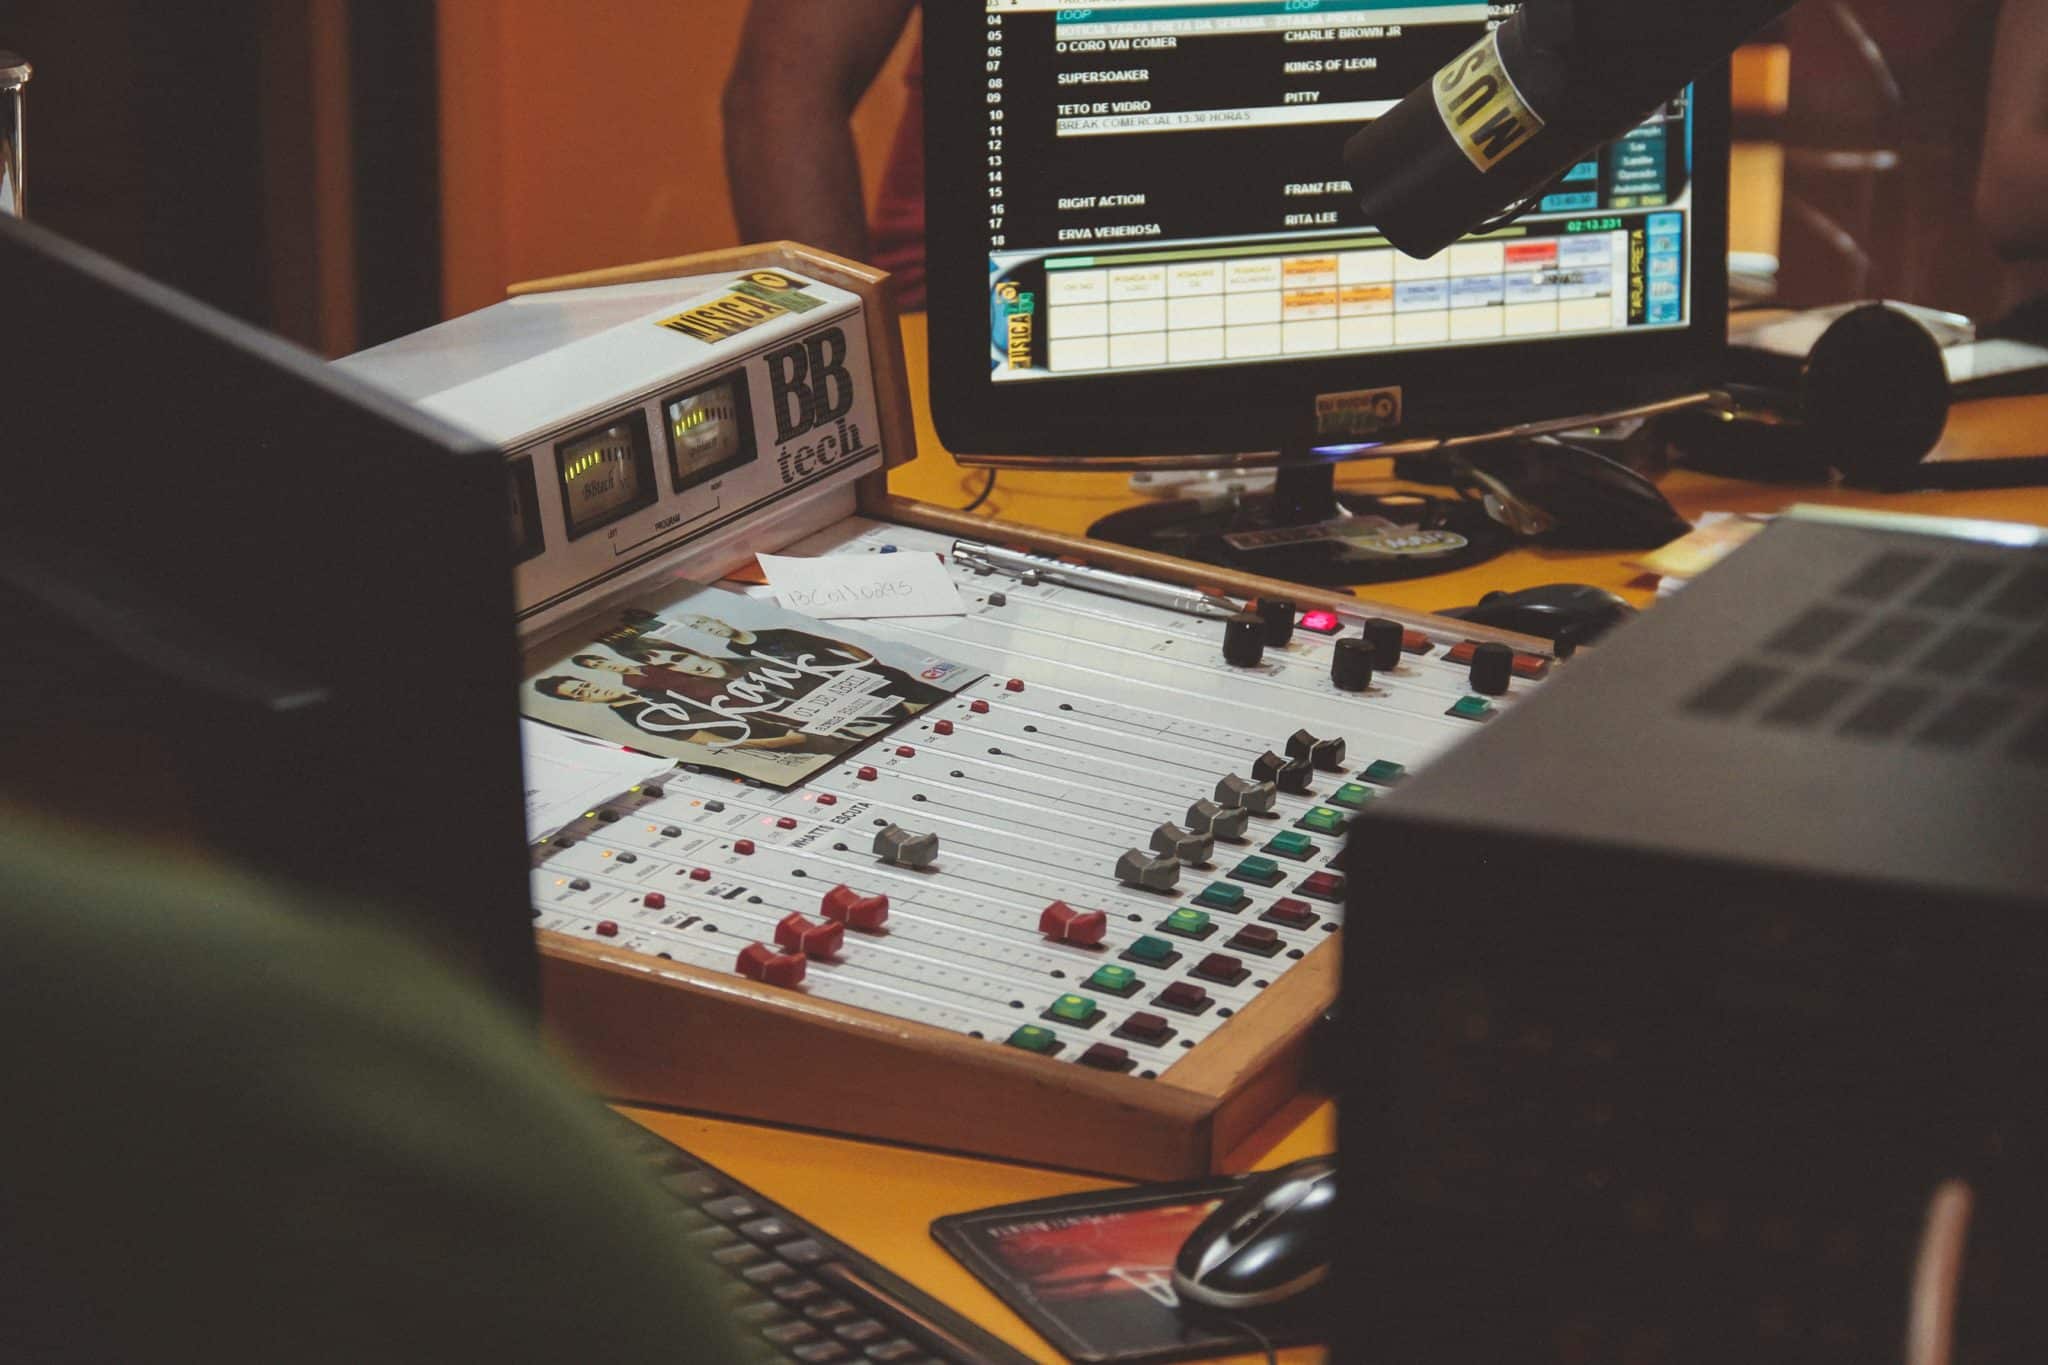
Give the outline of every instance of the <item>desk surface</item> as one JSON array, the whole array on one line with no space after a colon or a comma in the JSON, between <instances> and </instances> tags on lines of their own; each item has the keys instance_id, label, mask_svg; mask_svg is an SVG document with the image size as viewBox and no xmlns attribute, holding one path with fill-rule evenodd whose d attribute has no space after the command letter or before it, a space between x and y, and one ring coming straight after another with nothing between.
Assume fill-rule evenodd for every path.
<instances>
[{"instance_id":1,"label":"desk surface","mask_svg":"<svg viewBox=\"0 0 2048 1365\"><path fill-rule=\"evenodd\" d=\"M1061 1358L929 1238L929 1223L941 1214L1104 1187L1112 1182L1064 1173L695 1116L635 1110L635 1116L870 1255L1048 1365ZM2048 489L1878 495L1827 487L1755 484L1678 471L1664 479L1665 492L1689 519L1708 511L1769 512L1797 502L1876 507L1918 513L2048 523ZM1435 610L1477 600L1484 591L1560 581L1587 582L1648 602L1655 587L1613 553L1522 550L1469 570L1366 590L1375 598L1412 609ZM1136 502L1125 475L1005 472L980 512L992 517L1078 534L1099 516ZM919 430L919 459L891 474L892 491L944 506L965 506L987 475L955 465L930 426L924 382L924 318L905 319L905 340ZM2048 449L2048 399L1992 400L1959 413L1943 443L1950 453L2009 453ZM1303 1096L1282 1110L1235 1156L1233 1168L1268 1167L1335 1148L1335 1109L1319 1097ZM1340 475L1344 487L1368 483L1386 467L1369 461ZM1280 1355L1291 1365L1323 1360L1320 1351L1296 1350Z\"/></svg>"}]
</instances>

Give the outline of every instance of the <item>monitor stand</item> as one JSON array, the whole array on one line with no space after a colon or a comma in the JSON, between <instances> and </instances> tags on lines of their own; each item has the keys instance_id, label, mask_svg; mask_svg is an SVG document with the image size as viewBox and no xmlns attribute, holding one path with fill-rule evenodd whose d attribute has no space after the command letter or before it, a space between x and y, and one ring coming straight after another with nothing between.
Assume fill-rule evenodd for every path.
<instances>
[{"instance_id":1,"label":"monitor stand","mask_svg":"<svg viewBox=\"0 0 2048 1365\"><path fill-rule=\"evenodd\" d=\"M1283 452L1273 492L1203 500L1185 499L1127 509L1098 520L1088 531L1092 537L1136 548L1214 564L1287 581L1328 586L1346 586L1426 576L1479 564L1511 548L1513 535L1490 519L1478 502L1413 493L1367 494L1335 491L1333 462L1304 449Z\"/></svg>"}]
</instances>

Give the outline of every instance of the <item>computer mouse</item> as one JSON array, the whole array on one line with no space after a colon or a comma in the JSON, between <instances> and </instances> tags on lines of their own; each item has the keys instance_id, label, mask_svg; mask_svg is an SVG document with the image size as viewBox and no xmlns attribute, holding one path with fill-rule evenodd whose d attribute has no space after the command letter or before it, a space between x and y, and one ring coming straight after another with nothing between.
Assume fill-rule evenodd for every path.
<instances>
[{"instance_id":1,"label":"computer mouse","mask_svg":"<svg viewBox=\"0 0 2048 1365\"><path fill-rule=\"evenodd\" d=\"M1483 625L1549 639L1565 653L1598 639L1615 626L1635 616L1637 610L1623 598L1604 589L1579 583L1556 583L1509 592L1490 592L1475 605L1446 609L1439 614Z\"/></svg>"},{"instance_id":2,"label":"computer mouse","mask_svg":"<svg viewBox=\"0 0 2048 1365\"><path fill-rule=\"evenodd\" d=\"M1311 1157L1254 1177L1221 1204L1187 1239L1176 1258L1172 1279L1176 1294L1187 1303L1228 1311L1241 1311L1270 1305L1305 1292L1326 1278L1335 1248L1336 1160L1332 1156Z\"/></svg>"}]
</instances>

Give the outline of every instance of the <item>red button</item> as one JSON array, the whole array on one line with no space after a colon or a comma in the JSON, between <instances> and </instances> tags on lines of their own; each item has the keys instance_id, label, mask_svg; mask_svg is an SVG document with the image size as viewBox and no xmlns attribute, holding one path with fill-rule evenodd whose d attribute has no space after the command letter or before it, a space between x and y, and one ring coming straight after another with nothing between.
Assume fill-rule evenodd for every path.
<instances>
[{"instance_id":1,"label":"red button","mask_svg":"<svg viewBox=\"0 0 2048 1365\"><path fill-rule=\"evenodd\" d=\"M1452 647L1445 655L1446 662L1465 667L1471 663L1478 647L1477 642L1466 641Z\"/></svg>"},{"instance_id":2,"label":"red button","mask_svg":"<svg viewBox=\"0 0 2048 1365\"><path fill-rule=\"evenodd\" d=\"M1155 1002L1169 1008L1182 1011L1197 1011L1210 1004L1210 997L1201 987L1185 981L1176 981L1166 986Z\"/></svg>"},{"instance_id":3,"label":"red button","mask_svg":"<svg viewBox=\"0 0 2048 1365\"><path fill-rule=\"evenodd\" d=\"M1318 917L1306 902L1292 898L1283 898L1272 905L1261 917L1296 929L1304 929L1313 925Z\"/></svg>"},{"instance_id":4,"label":"red button","mask_svg":"<svg viewBox=\"0 0 2048 1365\"><path fill-rule=\"evenodd\" d=\"M841 883L825 893L821 901L821 912L828 919L837 921L857 931L872 931L881 927L888 917L889 901L886 895L864 896Z\"/></svg>"},{"instance_id":5,"label":"red button","mask_svg":"<svg viewBox=\"0 0 2048 1365\"><path fill-rule=\"evenodd\" d=\"M1153 1045L1163 1042L1170 1038L1174 1031L1168 1021L1162 1016L1146 1012L1140 1012L1130 1015L1116 1032L1120 1035L1130 1037L1138 1041Z\"/></svg>"},{"instance_id":6,"label":"red button","mask_svg":"<svg viewBox=\"0 0 2048 1365\"><path fill-rule=\"evenodd\" d=\"M658 892L647 892L642 898L642 902L647 908L657 910L666 908L666 896Z\"/></svg>"},{"instance_id":7,"label":"red button","mask_svg":"<svg viewBox=\"0 0 2048 1365\"><path fill-rule=\"evenodd\" d=\"M897 756L907 758L914 757L916 752L913 746L905 745L900 745L895 751Z\"/></svg>"},{"instance_id":8,"label":"red button","mask_svg":"<svg viewBox=\"0 0 2048 1365\"><path fill-rule=\"evenodd\" d=\"M1418 631L1405 631L1403 639L1403 652L1419 655L1426 655L1433 647L1427 636Z\"/></svg>"},{"instance_id":9,"label":"red button","mask_svg":"<svg viewBox=\"0 0 2048 1365\"><path fill-rule=\"evenodd\" d=\"M942 736L953 735L955 727L951 720L942 719L935 722L933 726L934 733Z\"/></svg>"},{"instance_id":10,"label":"red button","mask_svg":"<svg viewBox=\"0 0 2048 1365\"><path fill-rule=\"evenodd\" d=\"M1240 960L1225 954L1216 953L1207 955L1198 965L1191 970L1192 975L1227 984L1234 984L1247 974Z\"/></svg>"},{"instance_id":11,"label":"red button","mask_svg":"<svg viewBox=\"0 0 2048 1365\"><path fill-rule=\"evenodd\" d=\"M856 776L858 780L869 781L876 780L878 775L876 767L871 766L864 766L858 769Z\"/></svg>"},{"instance_id":12,"label":"red button","mask_svg":"<svg viewBox=\"0 0 2048 1365\"><path fill-rule=\"evenodd\" d=\"M1344 878L1340 873L1320 872L1311 875L1294 888L1301 895L1334 902L1342 900L1344 892Z\"/></svg>"},{"instance_id":13,"label":"red button","mask_svg":"<svg viewBox=\"0 0 2048 1365\"><path fill-rule=\"evenodd\" d=\"M811 957L828 957L837 954L843 943L845 928L843 924L830 922L818 923L807 919L799 913L793 912L777 923L775 934L776 943L787 951Z\"/></svg>"},{"instance_id":14,"label":"red button","mask_svg":"<svg viewBox=\"0 0 2048 1365\"><path fill-rule=\"evenodd\" d=\"M778 818L776 822L777 827L784 830L797 828L798 822L794 817L784 816Z\"/></svg>"},{"instance_id":15,"label":"red button","mask_svg":"<svg viewBox=\"0 0 2048 1365\"><path fill-rule=\"evenodd\" d=\"M1025 688L1025 683L1020 679L1013 678L1006 681L1004 685L1007 690L1014 693L1021 693Z\"/></svg>"},{"instance_id":16,"label":"red button","mask_svg":"<svg viewBox=\"0 0 2048 1365\"><path fill-rule=\"evenodd\" d=\"M1303 614L1299 623L1302 629L1316 634L1331 635L1338 633L1342 628L1341 620L1335 613L1325 610L1312 610Z\"/></svg>"},{"instance_id":17,"label":"red button","mask_svg":"<svg viewBox=\"0 0 2048 1365\"><path fill-rule=\"evenodd\" d=\"M1107 918L1103 911L1077 911L1062 901L1055 901L1042 912L1039 927L1041 934L1054 941L1084 946L1092 946L1100 943L1106 934Z\"/></svg>"},{"instance_id":18,"label":"red button","mask_svg":"<svg viewBox=\"0 0 2048 1365\"><path fill-rule=\"evenodd\" d=\"M691 870L688 876L694 881L710 881L712 874L708 868L699 867Z\"/></svg>"},{"instance_id":19,"label":"red button","mask_svg":"<svg viewBox=\"0 0 2048 1365\"><path fill-rule=\"evenodd\" d=\"M976 714L989 714L991 705L984 699L975 699L970 704L970 711Z\"/></svg>"},{"instance_id":20,"label":"red button","mask_svg":"<svg viewBox=\"0 0 2048 1365\"><path fill-rule=\"evenodd\" d=\"M1080 1063L1094 1068L1121 1072L1130 1068L1131 1062L1128 1053L1122 1048L1106 1043L1096 1043L1089 1047L1079 1058Z\"/></svg>"},{"instance_id":21,"label":"red button","mask_svg":"<svg viewBox=\"0 0 2048 1365\"><path fill-rule=\"evenodd\" d=\"M1281 941L1276 931L1264 925L1243 925L1228 942L1227 946L1262 954L1270 953L1279 947Z\"/></svg>"},{"instance_id":22,"label":"red button","mask_svg":"<svg viewBox=\"0 0 2048 1365\"><path fill-rule=\"evenodd\" d=\"M816 798L816 803L823 806L830 806L835 805L837 801L837 797L830 793L820 793Z\"/></svg>"},{"instance_id":23,"label":"red button","mask_svg":"<svg viewBox=\"0 0 2048 1365\"><path fill-rule=\"evenodd\" d=\"M735 841L733 845L733 853L740 855L750 855L754 853L755 846L752 840L743 838Z\"/></svg>"},{"instance_id":24,"label":"red button","mask_svg":"<svg viewBox=\"0 0 2048 1365\"><path fill-rule=\"evenodd\" d=\"M619 927L616 922L608 921L601 921L596 926L596 933L601 936L608 937L614 937L618 935Z\"/></svg>"},{"instance_id":25,"label":"red button","mask_svg":"<svg viewBox=\"0 0 2048 1365\"><path fill-rule=\"evenodd\" d=\"M803 980L807 969L807 958L796 954L779 954L766 944L754 943L742 949L738 956L736 967L739 974L767 985L781 987L794 987Z\"/></svg>"}]
</instances>

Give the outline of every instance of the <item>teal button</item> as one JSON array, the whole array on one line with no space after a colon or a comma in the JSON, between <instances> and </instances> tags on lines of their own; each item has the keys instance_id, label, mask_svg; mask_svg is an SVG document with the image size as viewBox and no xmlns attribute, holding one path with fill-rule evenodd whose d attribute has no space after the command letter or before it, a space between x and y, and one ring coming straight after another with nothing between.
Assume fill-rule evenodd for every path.
<instances>
[{"instance_id":1,"label":"teal button","mask_svg":"<svg viewBox=\"0 0 2048 1365\"><path fill-rule=\"evenodd\" d=\"M1241 861L1229 874L1233 877L1266 885L1271 885L1281 879L1282 874L1277 864L1268 858L1252 856Z\"/></svg>"},{"instance_id":2,"label":"teal button","mask_svg":"<svg viewBox=\"0 0 2048 1365\"><path fill-rule=\"evenodd\" d=\"M1128 956L1139 961L1154 964L1167 962L1176 955L1176 950L1169 941L1146 934L1134 941L1126 952Z\"/></svg>"},{"instance_id":3,"label":"teal button","mask_svg":"<svg viewBox=\"0 0 2048 1365\"><path fill-rule=\"evenodd\" d=\"M1137 974L1128 967L1110 964L1101 967L1088 978L1088 985L1113 993L1122 995L1136 988L1138 981Z\"/></svg>"},{"instance_id":4,"label":"teal button","mask_svg":"<svg viewBox=\"0 0 2048 1365\"><path fill-rule=\"evenodd\" d=\"M1048 1053L1057 1043L1056 1035L1048 1029L1035 1025L1025 1025L1016 1029L1006 1040L1007 1045L1035 1053Z\"/></svg>"},{"instance_id":5,"label":"teal button","mask_svg":"<svg viewBox=\"0 0 2048 1365\"><path fill-rule=\"evenodd\" d=\"M1241 888L1228 882L1217 882L1208 886L1195 899L1197 904L1223 910L1233 910L1244 904L1249 898Z\"/></svg>"},{"instance_id":6,"label":"teal button","mask_svg":"<svg viewBox=\"0 0 2048 1365\"><path fill-rule=\"evenodd\" d=\"M1485 698L1476 696L1468 696L1461 699L1448 710L1447 714L1457 718L1475 721L1482 721L1488 718L1493 710L1493 704Z\"/></svg>"},{"instance_id":7,"label":"teal button","mask_svg":"<svg viewBox=\"0 0 2048 1365\"><path fill-rule=\"evenodd\" d=\"M1406 774L1405 765L1387 760L1375 760L1360 775L1364 780L1381 785L1392 785L1400 781Z\"/></svg>"},{"instance_id":8,"label":"teal button","mask_svg":"<svg viewBox=\"0 0 2048 1365\"><path fill-rule=\"evenodd\" d=\"M1315 845L1306 834L1295 831L1286 831L1277 835L1264 846L1264 850L1295 860L1305 859L1316 851Z\"/></svg>"},{"instance_id":9,"label":"teal button","mask_svg":"<svg viewBox=\"0 0 2048 1365\"><path fill-rule=\"evenodd\" d=\"M1353 810L1362 809L1367 803L1375 798L1375 793L1369 788L1360 783L1353 782L1342 785L1330 798L1331 805Z\"/></svg>"}]
</instances>

